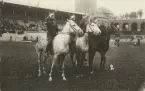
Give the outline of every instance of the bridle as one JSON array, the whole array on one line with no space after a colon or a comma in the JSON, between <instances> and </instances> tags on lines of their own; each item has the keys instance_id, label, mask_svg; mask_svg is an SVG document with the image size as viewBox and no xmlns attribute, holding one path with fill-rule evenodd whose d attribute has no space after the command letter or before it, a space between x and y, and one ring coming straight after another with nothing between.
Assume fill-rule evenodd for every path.
<instances>
[{"instance_id":1,"label":"bridle","mask_svg":"<svg viewBox=\"0 0 145 91\"><path fill-rule=\"evenodd\" d=\"M77 33L77 29L74 28L69 21L68 22L70 26L73 30L76 34Z\"/></svg>"},{"instance_id":2,"label":"bridle","mask_svg":"<svg viewBox=\"0 0 145 91\"><path fill-rule=\"evenodd\" d=\"M77 33L77 29L74 28L69 21L67 21L72 29L73 29L74 32ZM63 32L58 33L61 34L72 34L69 32L64 32L66 33Z\"/></svg>"},{"instance_id":3,"label":"bridle","mask_svg":"<svg viewBox=\"0 0 145 91\"><path fill-rule=\"evenodd\" d=\"M89 27L92 32L94 32L93 29L92 29L90 24L88 24ZM90 32L85 32L88 33L92 33Z\"/></svg>"},{"instance_id":4,"label":"bridle","mask_svg":"<svg viewBox=\"0 0 145 91\"><path fill-rule=\"evenodd\" d=\"M84 32L87 33L94 33L93 29L91 28L91 24L88 24L88 26L92 32ZM93 23L94 23L94 22L93 21Z\"/></svg>"}]
</instances>

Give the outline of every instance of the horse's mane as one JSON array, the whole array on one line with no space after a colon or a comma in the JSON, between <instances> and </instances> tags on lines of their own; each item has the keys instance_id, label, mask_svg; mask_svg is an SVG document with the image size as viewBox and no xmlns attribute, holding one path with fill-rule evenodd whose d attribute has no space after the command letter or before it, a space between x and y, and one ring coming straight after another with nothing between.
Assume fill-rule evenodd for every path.
<instances>
[{"instance_id":1,"label":"horse's mane","mask_svg":"<svg viewBox=\"0 0 145 91\"><path fill-rule=\"evenodd\" d=\"M99 27L101 31L101 35L104 36L108 36L109 35L108 26L106 26L103 24L102 23Z\"/></svg>"},{"instance_id":2,"label":"horse's mane","mask_svg":"<svg viewBox=\"0 0 145 91\"><path fill-rule=\"evenodd\" d=\"M89 24L89 20L86 18L88 17L84 18L80 21L79 25L81 29L85 32L86 30L87 24Z\"/></svg>"}]
</instances>

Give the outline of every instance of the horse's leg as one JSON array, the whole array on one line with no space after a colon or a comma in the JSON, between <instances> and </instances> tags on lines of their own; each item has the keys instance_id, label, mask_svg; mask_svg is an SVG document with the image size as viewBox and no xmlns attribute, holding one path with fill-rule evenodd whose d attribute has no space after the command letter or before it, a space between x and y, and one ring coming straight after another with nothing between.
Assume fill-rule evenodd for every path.
<instances>
[{"instance_id":1,"label":"horse's leg","mask_svg":"<svg viewBox=\"0 0 145 91\"><path fill-rule=\"evenodd\" d=\"M76 54L77 66L77 74L76 78L84 76L82 74L83 59L83 57L81 52L77 52Z\"/></svg>"},{"instance_id":2,"label":"horse's leg","mask_svg":"<svg viewBox=\"0 0 145 91\"><path fill-rule=\"evenodd\" d=\"M43 74L46 75L46 73L45 66L48 54L44 53L43 66Z\"/></svg>"},{"instance_id":3,"label":"horse's leg","mask_svg":"<svg viewBox=\"0 0 145 91\"><path fill-rule=\"evenodd\" d=\"M117 44L117 47L119 47L119 39L116 40Z\"/></svg>"},{"instance_id":4,"label":"horse's leg","mask_svg":"<svg viewBox=\"0 0 145 91\"><path fill-rule=\"evenodd\" d=\"M71 53L70 56L71 61L73 65L74 68L75 66L76 62L75 64L76 59L75 61L74 56L75 53Z\"/></svg>"},{"instance_id":5,"label":"horse's leg","mask_svg":"<svg viewBox=\"0 0 145 91\"><path fill-rule=\"evenodd\" d=\"M78 74L80 66L80 53L78 52L76 52L76 61L75 66L76 64L77 74Z\"/></svg>"},{"instance_id":6,"label":"horse's leg","mask_svg":"<svg viewBox=\"0 0 145 91\"><path fill-rule=\"evenodd\" d=\"M54 55L51 67L49 75L49 81L52 81L52 75L53 69L57 59L58 59L59 54L54 54Z\"/></svg>"},{"instance_id":7,"label":"horse's leg","mask_svg":"<svg viewBox=\"0 0 145 91\"><path fill-rule=\"evenodd\" d=\"M60 56L59 55L58 60L59 70L61 73L62 63L62 57Z\"/></svg>"},{"instance_id":8,"label":"horse's leg","mask_svg":"<svg viewBox=\"0 0 145 91\"><path fill-rule=\"evenodd\" d=\"M64 62L65 55L61 55L62 60L61 60L63 64L62 65L62 78L65 82L67 80L65 74L65 60Z\"/></svg>"},{"instance_id":9,"label":"horse's leg","mask_svg":"<svg viewBox=\"0 0 145 91\"><path fill-rule=\"evenodd\" d=\"M37 52L38 58L38 67L39 65L38 72L38 76L41 76L41 60L42 52L40 51L41 52Z\"/></svg>"},{"instance_id":10,"label":"horse's leg","mask_svg":"<svg viewBox=\"0 0 145 91\"><path fill-rule=\"evenodd\" d=\"M86 53L85 51L82 55L84 63L86 64L84 65L88 64L88 62L86 58Z\"/></svg>"},{"instance_id":11,"label":"horse's leg","mask_svg":"<svg viewBox=\"0 0 145 91\"><path fill-rule=\"evenodd\" d=\"M89 52L89 65L90 73L92 74L93 73L93 69L92 68L94 56L95 56L96 50L92 49L90 49Z\"/></svg>"},{"instance_id":12,"label":"horse's leg","mask_svg":"<svg viewBox=\"0 0 145 91\"><path fill-rule=\"evenodd\" d=\"M104 69L106 61L106 55L105 57L106 52L100 52L101 58L100 68L103 68Z\"/></svg>"},{"instance_id":13,"label":"horse's leg","mask_svg":"<svg viewBox=\"0 0 145 91\"><path fill-rule=\"evenodd\" d=\"M81 52L80 55L80 57L79 62L80 60L79 65L80 73L80 77L83 77L83 72L82 74L84 61L86 61L85 56L85 52Z\"/></svg>"}]
</instances>

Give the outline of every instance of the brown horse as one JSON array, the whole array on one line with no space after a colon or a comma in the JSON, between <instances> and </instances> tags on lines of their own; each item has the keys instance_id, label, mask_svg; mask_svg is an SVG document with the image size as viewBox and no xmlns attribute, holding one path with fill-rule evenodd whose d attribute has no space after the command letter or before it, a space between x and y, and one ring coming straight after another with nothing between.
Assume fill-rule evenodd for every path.
<instances>
[{"instance_id":1,"label":"brown horse","mask_svg":"<svg viewBox=\"0 0 145 91\"><path fill-rule=\"evenodd\" d=\"M93 34L91 35L98 36L100 33L101 35L101 30L99 28L94 22L89 20L87 16L86 18L85 18L81 21L80 26L83 30L84 31L84 35L80 37L76 37L75 43L73 45L73 50L71 51L75 51L71 54L71 59L77 62L76 65L77 63L78 70L82 69L83 63L83 61L87 61L86 60L85 56L86 54L89 50L89 34ZM76 54L76 60L73 59L74 53Z\"/></svg>"},{"instance_id":2,"label":"brown horse","mask_svg":"<svg viewBox=\"0 0 145 91\"><path fill-rule=\"evenodd\" d=\"M91 34L89 36L89 67L91 72L93 72L92 67L94 57L96 52L99 52L101 56L101 59L100 68L103 68L104 69L106 61L106 55L105 57L107 50L108 52L109 47L109 43L111 34L113 34L119 31L118 30L114 25L115 24L112 24L106 27L106 26L102 24L102 25L99 26L99 27L101 31L101 35L96 36Z\"/></svg>"}]
</instances>

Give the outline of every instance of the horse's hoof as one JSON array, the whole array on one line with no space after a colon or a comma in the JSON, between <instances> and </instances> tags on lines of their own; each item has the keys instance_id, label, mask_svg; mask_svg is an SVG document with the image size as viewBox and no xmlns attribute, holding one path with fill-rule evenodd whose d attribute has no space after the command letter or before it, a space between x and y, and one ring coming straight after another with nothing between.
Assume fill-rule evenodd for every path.
<instances>
[{"instance_id":1,"label":"horse's hoof","mask_svg":"<svg viewBox=\"0 0 145 91\"><path fill-rule=\"evenodd\" d=\"M41 73L39 73L38 76L39 78L41 75Z\"/></svg>"},{"instance_id":2,"label":"horse's hoof","mask_svg":"<svg viewBox=\"0 0 145 91\"><path fill-rule=\"evenodd\" d=\"M63 76L63 81L67 81L68 80L64 77Z\"/></svg>"},{"instance_id":3,"label":"horse's hoof","mask_svg":"<svg viewBox=\"0 0 145 91\"><path fill-rule=\"evenodd\" d=\"M52 77L49 77L49 82L53 81L52 80Z\"/></svg>"},{"instance_id":4,"label":"horse's hoof","mask_svg":"<svg viewBox=\"0 0 145 91\"><path fill-rule=\"evenodd\" d=\"M77 74L76 79L84 77L84 75L78 75Z\"/></svg>"},{"instance_id":5,"label":"horse's hoof","mask_svg":"<svg viewBox=\"0 0 145 91\"><path fill-rule=\"evenodd\" d=\"M79 74L78 76L77 74L76 79L80 78Z\"/></svg>"},{"instance_id":6,"label":"horse's hoof","mask_svg":"<svg viewBox=\"0 0 145 91\"><path fill-rule=\"evenodd\" d=\"M43 74L46 75L46 73L47 72L43 71Z\"/></svg>"},{"instance_id":7,"label":"horse's hoof","mask_svg":"<svg viewBox=\"0 0 145 91\"><path fill-rule=\"evenodd\" d=\"M80 77L84 77L83 73L82 75L81 73Z\"/></svg>"},{"instance_id":8,"label":"horse's hoof","mask_svg":"<svg viewBox=\"0 0 145 91\"><path fill-rule=\"evenodd\" d=\"M90 74L93 75L94 73L94 71L91 71Z\"/></svg>"}]
</instances>

